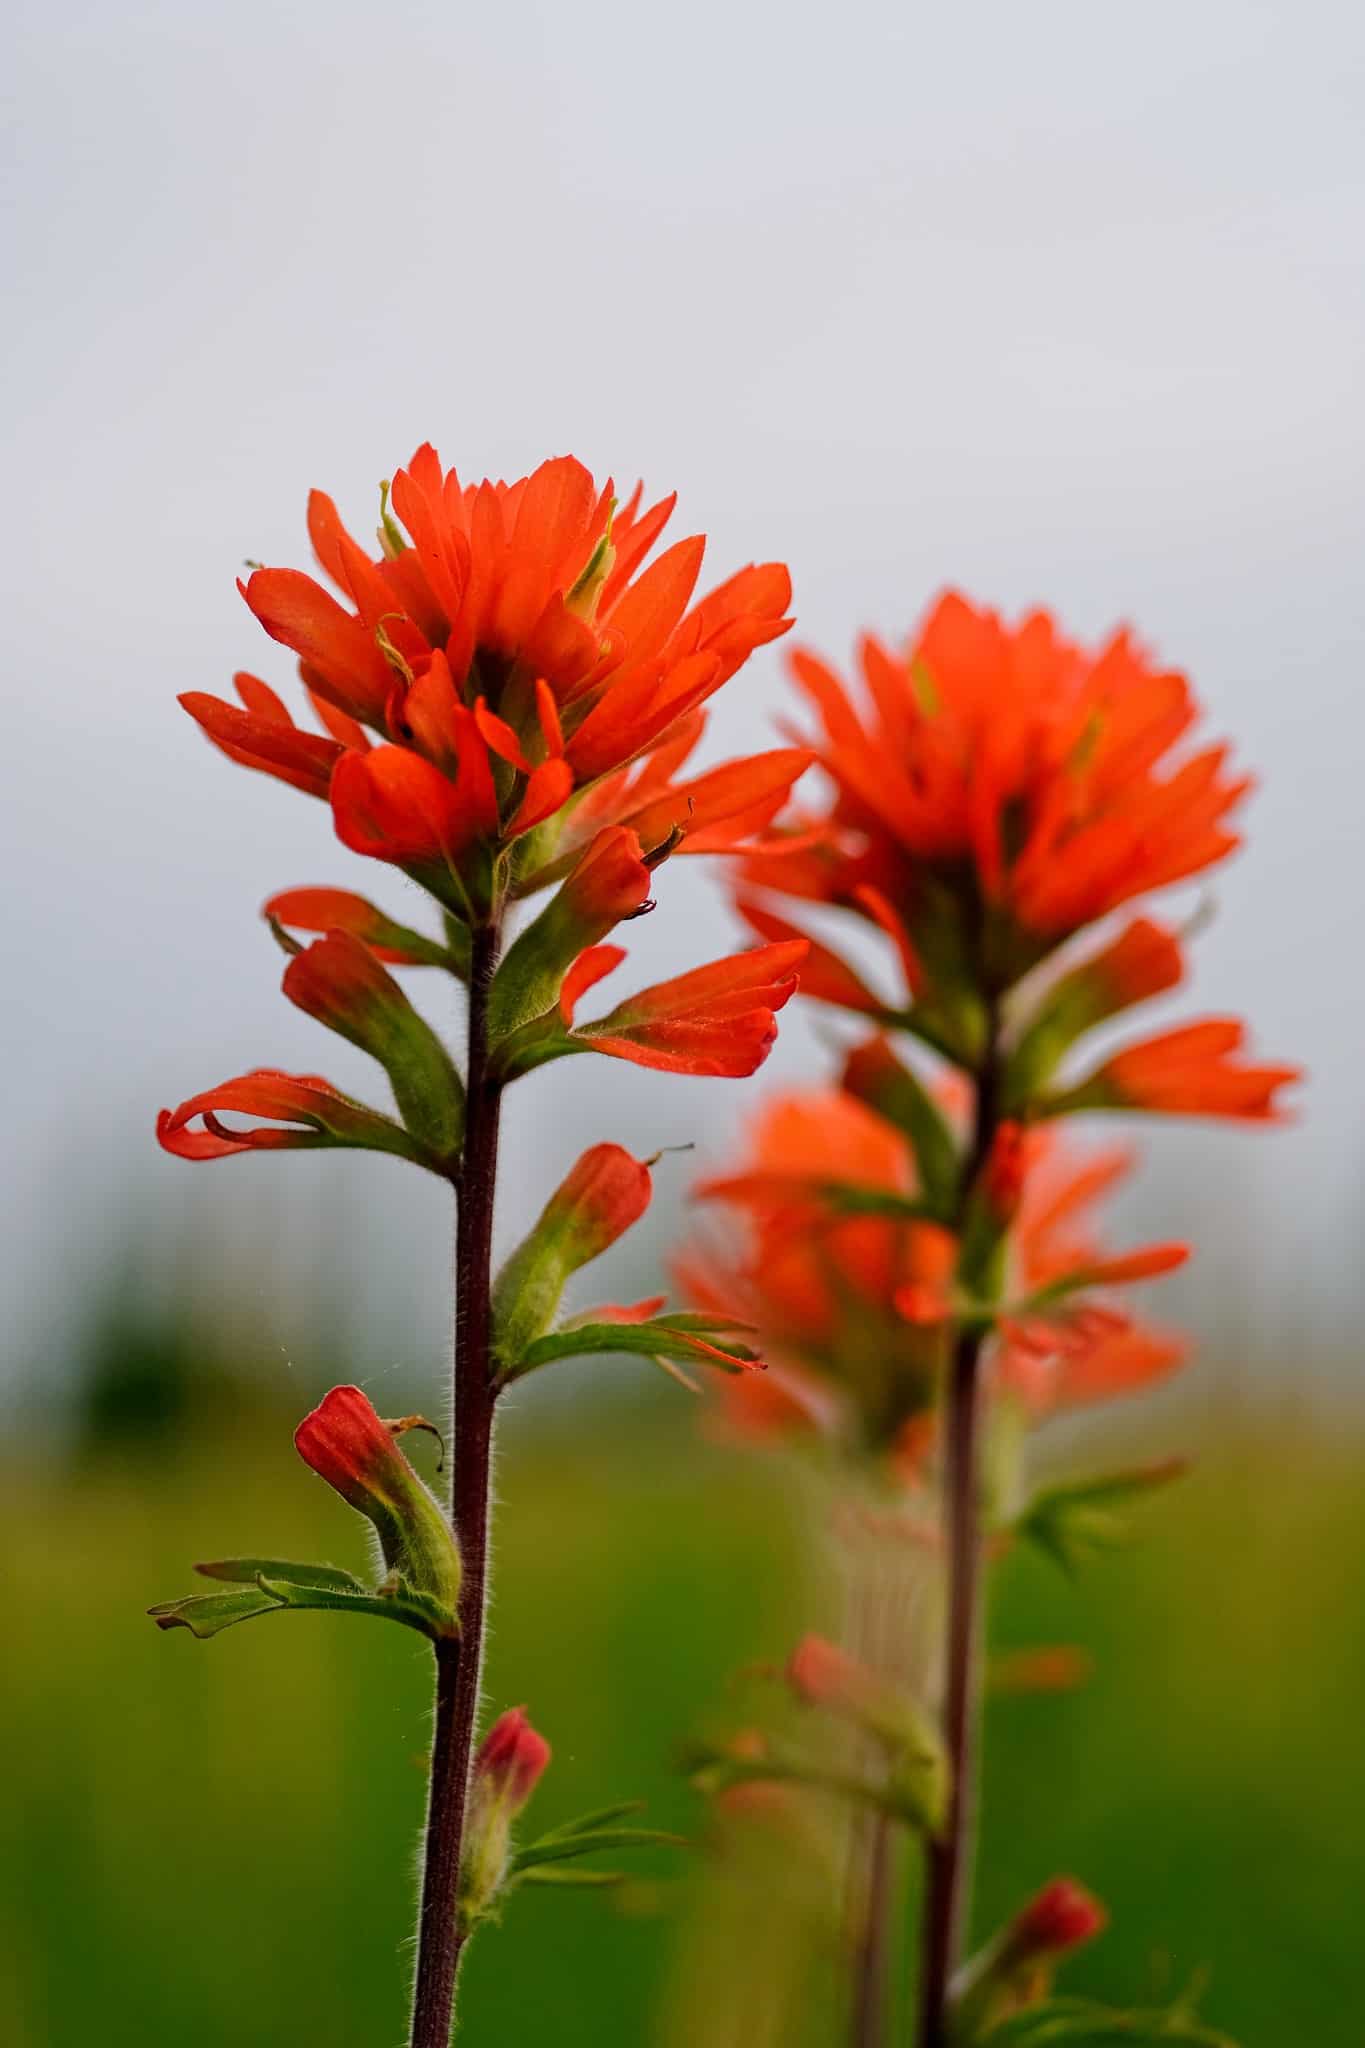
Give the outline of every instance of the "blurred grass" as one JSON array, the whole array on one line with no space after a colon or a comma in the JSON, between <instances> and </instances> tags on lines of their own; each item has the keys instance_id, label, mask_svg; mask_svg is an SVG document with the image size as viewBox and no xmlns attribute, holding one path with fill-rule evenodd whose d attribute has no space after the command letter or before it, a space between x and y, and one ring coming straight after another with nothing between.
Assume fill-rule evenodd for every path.
<instances>
[{"instance_id":1,"label":"blurred grass","mask_svg":"<svg viewBox=\"0 0 1365 2048\"><path fill-rule=\"evenodd\" d=\"M141 1610L189 1588L192 1558L251 1548L362 1563L358 1524L296 1465L286 1418L264 1403L146 1456L132 1440L60 1478L10 1463L0 1494L10 1659L0 1698L0 1743L8 1789L0 1808L0 2038L8 2048L276 2048L323 2040L351 2048L400 2044L428 1694L425 1651L399 1633L314 1615L271 1617L208 1644L154 1631ZM998 1643L1079 1641L1095 1652L1096 1676L1074 1696L997 1700L988 1724L980 1918L991 1923L1054 1871L1071 1870L1108 1900L1115 1925L1067 1980L1121 1999L1211 1969L1207 2014L1250 2048L1359 2048L1365 1989L1357 1926L1365 1803L1365 1512L1358 1433L1250 1419L1206 1450L1195 1476L1148 1512L1142 1545L1093 1567L1076 1588L1027 1557L1005 1565L994 1616ZM696 1829L700 1812L670 1763L678 1739L716 1710L733 1667L781 1652L813 1616L791 1583L799 1504L776 1466L698 1442L690 1404L674 1391L619 1420L593 1403L512 1416L501 1465L490 1697L499 1706L526 1700L556 1753L533 1812L542 1825L619 1796L645 1795L657 1824ZM680 1916L698 1908L698 1881L665 1855L620 1897L526 1893L470 1954L461 2039L490 2048L581 2048L653 2042Z\"/></svg>"}]
</instances>

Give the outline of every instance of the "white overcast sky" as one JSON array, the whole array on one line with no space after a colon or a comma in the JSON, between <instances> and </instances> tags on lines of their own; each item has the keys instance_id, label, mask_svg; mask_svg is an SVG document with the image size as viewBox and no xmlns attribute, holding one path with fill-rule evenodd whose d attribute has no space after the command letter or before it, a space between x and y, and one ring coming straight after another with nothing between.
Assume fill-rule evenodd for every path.
<instances>
[{"instance_id":1,"label":"white overcast sky","mask_svg":"<svg viewBox=\"0 0 1365 2048\"><path fill-rule=\"evenodd\" d=\"M20 4L6 30L8 724L3 807L7 1330L52 1348L106 1249L161 1204L165 1243L291 1241L320 1215L344 1221L352 1285L385 1304L441 1257L440 1195L383 1161L243 1161L197 1172L152 1149L152 1110L253 1063L296 1065L369 1086L364 1061L286 1006L256 906L275 887L343 879L394 902L391 879L332 845L321 809L214 756L172 702L178 689L221 689L236 665L288 677L233 590L243 557L302 563L305 490L323 484L364 530L378 482L428 436L467 473L516 474L554 451L682 495L677 532L707 530L715 576L756 555L791 561L802 636L841 656L861 623L899 635L945 580L1011 608L1042 599L1088 636L1125 617L1193 679L1264 785L1249 814L1249 850L1219 878L1193 999L1254 1018L1259 1045L1313 1070L1304 1116L1292 1133L1154 1131L1141 1221L1210 1239L1204 1286L1291 1320L1315 1302L1356 1299L1361 1195L1362 361L1365 356L1365 17L1348 6L1213 0L1119 8L1066 0L994 5L522 4ZM570 1112L546 1124L550 1079L518 1106L508 1155L511 1221L586 1139L719 1141L745 1093L581 1062ZM633 948L642 970L692 963L728 943L721 894L694 876L674 882ZM771 652L727 690L716 719L715 751L761 743L783 695ZM808 1026L789 1033L770 1074L813 1072L820 1046ZM678 1226L685 1162L660 1197L659 1237Z\"/></svg>"}]
</instances>

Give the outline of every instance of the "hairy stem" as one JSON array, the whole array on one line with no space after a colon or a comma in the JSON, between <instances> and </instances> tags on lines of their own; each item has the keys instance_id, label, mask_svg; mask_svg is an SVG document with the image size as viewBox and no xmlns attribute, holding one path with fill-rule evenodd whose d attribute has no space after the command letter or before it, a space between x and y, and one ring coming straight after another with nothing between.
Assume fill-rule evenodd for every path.
<instances>
[{"instance_id":1,"label":"hairy stem","mask_svg":"<svg viewBox=\"0 0 1365 2048\"><path fill-rule=\"evenodd\" d=\"M410 2048L449 2048L454 2014L455 1987L464 1941L457 1915L460 1866L480 1682L488 1577L488 1529L495 1391L491 1369L491 1254L500 1107L500 1087L488 1074L487 997L500 945L496 924L473 932L469 989L466 1131L458 1194L451 1518L462 1560L458 1638L436 1648L436 1705Z\"/></svg>"},{"instance_id":2,"label":"hairy stem","mask_svg":"<svg viewBox=\"0 0 1365 2048\"><path fill-rule=\"evenodd\" d=\"M947 1637L943 1732L950 1770L948 1809L942 1829L928 1845L919 2003L919 2048L947 2048L948 1996L966 1922L974 1821L981 1592L981 1534L979 1504L981 1331L962 1328L953 1342L943 1419L944 1502L943 1519L947 1580ZM990 1156L998 1124L999 1071L994 1028L977 1077L975 1127L962 1178L960 1208L964 1213L973 1186Z\"/></svg>"}]
</instances>

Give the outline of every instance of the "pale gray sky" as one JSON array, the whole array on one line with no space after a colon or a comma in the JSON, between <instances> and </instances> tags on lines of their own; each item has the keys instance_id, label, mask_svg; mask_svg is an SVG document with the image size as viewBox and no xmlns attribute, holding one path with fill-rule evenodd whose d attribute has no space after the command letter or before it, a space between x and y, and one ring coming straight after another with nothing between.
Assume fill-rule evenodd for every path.
<instances>
[{"instance_id":1,"label":"pale gray sky","mask_svg":"<svg viewBox=\"0 0 1365 2048\"><path fill-rule=\"evenodd\" d=\"M7 1259L18 1286L10 1333L54 1332L109 1241L145 1201L229 1238L243 1218L342 1211L374 1246L372 1298L386 1301L440 1252L440 1197L384 1162L244 1161L197 1173L152 1149L154 1107L257 1062L303 1066L370 1086L363 1060L288 1008L256 906L275 887L343 878L393 902L391 881L332 845L321 809L214 756L172 702L177 689L220 689L236 665L289 676L232 587L242 557L302 563L305 490L321 483L363 529L378 481L429 435L464 472L510 474L569 448L600 472L682 491L678 531L707 530L715 576L756 555L791 561L802 635L841 656L863 622L898 635L947 579L1009 607L1044 599L1086 634L1125 616L1196 684L1261 780L1246 854L1221 877L1194 998L1250 1015L1261 1047L1313 1069L1303 1122L1290 1134L1153 1131L1144 1218L1214 1239L1204 1279L1247 1302L1272 1281L1281 1312L1357 1287L1362 1121L1358 1040L1362 625L1361 534L1365 29L1358 9L1326 4L848 4L835 11L705 0L673 10L636 5L93 5L20 3L7 29L8 467L5 550L12 677L5 804ZM509 1163L510 1216L590 1136L641 1143L718 1134L745 1094L582 1063L570 1118L542 1127L549 1089L519 1105ZM633 948L642 971L722 951L728 928L718 889L674 876ZM768 654L720 700L715 751L759 743L783 694ZM793 1029L769 1074L808 1074L819 1061L811 1029ZM1254 1244L1218 1237L1222 1189L1260 1219ZM685 1167L661 1198L661 1233L676 1227Z\"/></svg>"}]
</instances>

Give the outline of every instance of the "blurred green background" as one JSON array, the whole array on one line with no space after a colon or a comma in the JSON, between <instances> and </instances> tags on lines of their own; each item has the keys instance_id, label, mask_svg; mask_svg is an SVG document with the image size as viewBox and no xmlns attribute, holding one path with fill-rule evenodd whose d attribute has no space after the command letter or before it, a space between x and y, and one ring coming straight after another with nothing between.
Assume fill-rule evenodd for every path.
<instances>
[{"instance_id":1,"label":"blurred green background","mask_svg":"<svg viewBox=\"0 0 1365 2048\"><path fill-rule=\"evenodd\" d=\"M324 2040L359 2048L401 2043L428 1702L427 1654L415 1638L314 1615L271 1617L206 1644L154 1631L142 1609L191 1588L190 1560L252 1548L362 1563L361 1524L297 1463L289 1438L302 1399L342 1373L303 1361L287 1389L186 1309L137 1310L124 1295L97 1315L68 1405L35 1411L0 1485L10 1656L0 1707L8 1795L0 1806L0 2039L10 2048L283 2047ZM989 1709L980 1917L984 1929L1057 1870L1080 1875L1112 1908L1113 1928L1069 1973L1068 1985L1122 1999L1175 1988L1207 1968L1206 2015L1251 2048L1359 2048L1365 1985L1357 1928L1365 1802L1365 1507L1361 1433L1336 1413L1329 1428L1296 1403L1199 1398L1200 1379L1154 1423L1139 1409L1105 1418L1107 1455L1176 1442L1199 1452L1195 1474L1146 1511L1141 1543L1092 1567L1077 1587L1023 1556L1003 1568L992 1623L999 1646L1075 1641L1094 1653L1094 1678L1066 1697L999 1697ZM674 1765L679 1740L724 1709L731 1673L822 1620L802 1588L804 1494L781 1463L710 1441L682 1390L634 1378L561 1370L560 1388L528 1389L503 1428L489 1696L497 1706L526 1701L556 1752L532 1813L543 1825L620 1796L643 1795L657 1824L698 1831L703 1814ZM502 2048L710 2041L725 1986L705 1977L706 1916L737 1910L704 1861L662 1854L619 1894L522 1893L470 1954L461 2040ZM744 1903L758 1928L766 1900Z\"/></svg>"}]
</instances>

